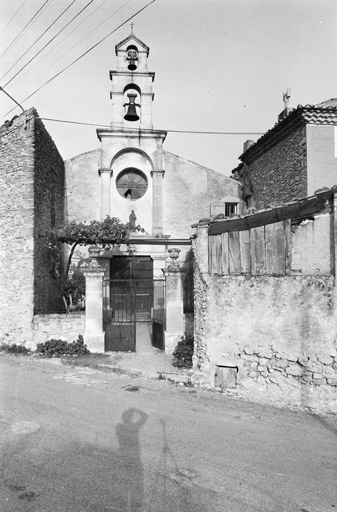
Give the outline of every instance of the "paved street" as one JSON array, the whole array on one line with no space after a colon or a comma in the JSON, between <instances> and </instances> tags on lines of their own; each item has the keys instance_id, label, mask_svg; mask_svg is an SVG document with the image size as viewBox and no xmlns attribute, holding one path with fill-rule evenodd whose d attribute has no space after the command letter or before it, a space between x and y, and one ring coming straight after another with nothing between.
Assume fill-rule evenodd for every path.
<instances>
[{"instance_id":1,"label":"paved street","mask_svg":"<svg viewBox=\"0 0 337 512\"><path fill-rule=\"evenodd\" d=\"M300 412L280 409L250 403L216 393L172 386L166 382L132 378L84 368L65 366L57 360L36 360L29 358L0 355L1 455L0 510L6 512L104 512L108 511L183 512L325 512L337 510L337 429L335 419L324 419Z\"/></svg>"}]
</instances>

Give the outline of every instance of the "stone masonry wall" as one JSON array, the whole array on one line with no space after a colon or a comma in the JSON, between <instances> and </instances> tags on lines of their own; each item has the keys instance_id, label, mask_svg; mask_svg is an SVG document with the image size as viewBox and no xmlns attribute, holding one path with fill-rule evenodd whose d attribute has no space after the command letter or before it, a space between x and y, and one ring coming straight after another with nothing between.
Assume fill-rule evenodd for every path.
<instances>
[{"instance_id":1,"label":"stone masonry wall","mask_svg":"<svg viewBox=\"0 0 337 512\"><path fill-rule=\"evenodd\" d=\"M62 270L52 258L50 251L45 245L43 235L54 227L59 228L64 222L64 200L65 178L64 163L52 139L40 119L35 118L35 133L34 146L35 150L34 167L34 213L35 247L34 260L35 290L34 309L35 313L49 312L56 299L58 291L57 284L57 276Z\"/></svg>"},{"instance_id":2,"label":"stone masonry wall","mask_svg":"<svg viewBox=\"0 0 337 512\"><path fill-rule=\"evenodd\" d=\"M63 162L55 146L33 108L8 121L0 128L0 184L1 194L0 219L0 343L18 343L34 348L32 326L35 300L37 305L45 300L43 290L49 289L52 282L50 259L39 236L43 230L51 226L51 219L55 217L55 224L62 222L63 216L62 196ZM54 200L51 196L51 182L54 189ZM52 205L55 211L52 215Z\"/></svg>"},{"instance_id":3,"label":"stone masonry wall","mask_svg":"<svg viewBox=\"0 0 337 512\"><path fill-rule=\"evenodd\" d=\"M0 213L0 343L26 343L28 347L32 341L32 332L34 285L34 207L33 203L34 185L34 123L35 111L32 109L4 124L0 129L0 188L1 192Z\"/></svg>"},{"instance_id":4,"label":"stone masonry wall","mask_svg":"<svg viewBox=\"0 0 337 512\"><path fill-rule=\"evenodd\" d=\"M252 162L247 162L249 169L253 193L253 205L258 209L267 207L273 204L281 204L307 195L307 175L306 166L307 160L306 137L306 131L305 126L298 128L286 137L270 148L265 150L262 155ZM245 156L241 158L245 163Z\"/></svg>"},{"instance_id":5,"label":"stone masonry wall","mask_svg":"<svg viewBox=\"0 0 337 512\"><path fill-rule=\"evenodd\" d=\"M35 344L44 343L48 340L53 339L62 339L70 343L77 340L79 335L84 335L85 329L85 313L72 313L68 315L60 314L38 315L34 315L33 331Z\"/></svg>"},{"instance_id":6,"label":"stone masonry wall","mask_svg":"<svg viewBox=\"0 0 337 512\"><path fill-rule=\"evenodd\" d=\"M329 275L275 277L271 276L234 276L230 277L210 276L199 269L195 274L195 324L194 383L214 388L216 367L223 366L237 369L237 392L248 399L276 404L297 406L319 412L337 412L337 321L334 305L336 299L334 277ZM197 267L199 257L196 250Z\"/></svg>"}]
</instances>

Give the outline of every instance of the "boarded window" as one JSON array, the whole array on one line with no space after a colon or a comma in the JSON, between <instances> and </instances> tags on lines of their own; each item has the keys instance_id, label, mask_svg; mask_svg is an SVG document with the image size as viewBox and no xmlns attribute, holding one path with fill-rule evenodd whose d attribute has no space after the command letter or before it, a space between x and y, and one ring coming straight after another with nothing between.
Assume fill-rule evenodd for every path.
<instances>
[{"instance_id":1,"label":"boarded window","mask_svg":"<svg viewBox=\"0 0 337 512\"><path fill-rule=\"evenodd\" d=\"M220 366L215 366L214 386L219 387L224 389L231 388L236 388L237 382L237 378L238 368L236 367L222 366L218 365Z\"/></svg>"}]
</instances>

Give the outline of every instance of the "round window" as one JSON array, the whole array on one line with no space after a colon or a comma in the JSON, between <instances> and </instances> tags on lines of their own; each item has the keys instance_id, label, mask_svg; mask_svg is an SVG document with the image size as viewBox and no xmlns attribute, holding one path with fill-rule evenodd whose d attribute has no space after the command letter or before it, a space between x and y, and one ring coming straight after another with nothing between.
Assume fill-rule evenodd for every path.
<instances>
[{"instance_id":1,"label":"round window","mask_svg":"<svg viewBox=\"0 0 337 512\"><path fill-rule=\"evenodd\" d=\"M130 200L136 200L140 198L145 194L148 187L147 179L145 175L140 171L134 168L130 168L121 172L118 176L116 182L117 189L120 195Z\"/></svg>"}]
</instances>

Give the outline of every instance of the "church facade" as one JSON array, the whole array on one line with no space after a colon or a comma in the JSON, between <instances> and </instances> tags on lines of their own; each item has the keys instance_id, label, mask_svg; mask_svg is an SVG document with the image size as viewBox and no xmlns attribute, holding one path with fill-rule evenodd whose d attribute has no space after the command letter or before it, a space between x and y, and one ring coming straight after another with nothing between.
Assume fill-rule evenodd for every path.
<instances>
[{"instance_id":1,"label":"church facade","mask_svg":"<svg viewBox=\"0 0 337 512\"><path fill-rule=\"evenodd\" d=\"M238 213L240 207L239 190L240 184L233 179L166 151L163 146L168 132L154 129L152 117L154 95L153 91L154 73L148 70L149 48L133 34L116 45L117 68L109 73L112 84L110 95L112 106L112 120L110 129L96 129L101 148L74 157L65 162L65 189L66 219L79 221L102 220L108 215L141 227L144 233L135 232L131 238L132 258L129 247L117 247L109 251L101 252L97 260L105 269L106 297L107 317L116 319L117 311L126 319L132 315L125 305L133 302L127 298L130 289L125 282L131 277L138 281L135 306L138 320L152 319L159 302L163 303L160 291L156 301L156 282L163 279L163 270L170 264L169 249L177 249L179 266L185 270L184 301L185 324L191 326L187 319L193 315L193 260L190 237L193 233L192 224L212 214ZM108 344L111 350L126 349L123 344ZM117 294L117 305L111 304ZM124 306L117 306L124 301Z\"/></svg>"}]
</instances>

